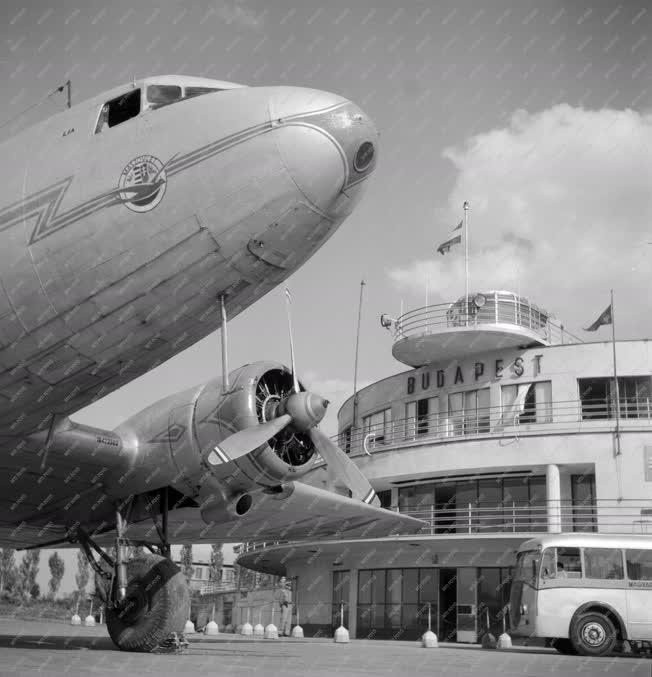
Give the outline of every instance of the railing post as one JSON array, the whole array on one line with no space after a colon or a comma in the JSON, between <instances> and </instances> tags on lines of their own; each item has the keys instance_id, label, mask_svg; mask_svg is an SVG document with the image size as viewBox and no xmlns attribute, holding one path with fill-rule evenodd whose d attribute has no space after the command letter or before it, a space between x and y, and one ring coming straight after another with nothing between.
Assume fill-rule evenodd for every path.
<instances>
[{"instance_id":1,"label":"railing post","mask_svg":"<svg viewBox=\"0 0 652 677\"><path fill-rule=\"evenodd\" d=\"M472 505L469 501L468 508L468 533L471 534L472 532Z\"/></svg>"},{"instance_id":2,"label":"railing post","mask_svg":"<svg viewBox=\"0 0 652 677\"><path fill-rule=\"evenodd\" d=\"M430 513L430 534L433 535L434 531L434 505L431 504Z\"/></svg>"},{"instance_id":3,"label":"railing post","mask_svg":"<svg viewBox=\"0 0 652 677\"><path fill-rule=\"evenodd\" d=\"M515 511L515 501L512 501L512 505L513 521L513 533L517 532L516 531L515 526L515 516L516 518Z\"/></svg>"}]
</instances>

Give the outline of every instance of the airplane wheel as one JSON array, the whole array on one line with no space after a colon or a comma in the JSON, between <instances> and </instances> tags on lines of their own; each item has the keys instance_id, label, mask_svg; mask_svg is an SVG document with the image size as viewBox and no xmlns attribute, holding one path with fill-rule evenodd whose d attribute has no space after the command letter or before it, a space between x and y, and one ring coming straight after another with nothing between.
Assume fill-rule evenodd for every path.
<instances>
[{"instance_id":1,"label":"airplane wheel","mask_svg":"<svg viewBox=\"0 0 652 677\"><path fill-rule=\"evenodd\" d=\"M190 606L190 598L187 584L184 576L178 567L168 559L157 555L146 555L126 563L128 584L126 598L122 604L107 609L106 617L107 627L110 637L121 650L149 652L156 648L169 637L172 632L181 633L189 616Z\"/></svg>"}]
</instances>

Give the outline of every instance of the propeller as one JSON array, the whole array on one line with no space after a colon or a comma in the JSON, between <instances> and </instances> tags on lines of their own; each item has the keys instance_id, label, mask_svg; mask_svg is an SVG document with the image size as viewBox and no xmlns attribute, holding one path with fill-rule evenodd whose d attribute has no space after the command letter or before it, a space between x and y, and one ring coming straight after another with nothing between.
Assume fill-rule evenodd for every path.
<instances>
[{"instance_id":1,"label":"propeller","mask_svg":"<svg viewBox=\"0 0 652 677\"><path fill-rule=\"evenodd\" d=\"M289 426L295 431L308 433L313 444L329 468L351 492L353 498L359 499L365 503L379 506L380 502L368 480L353 461L317 427L325 415L329 402L318 395L301 390L297 379L291 319L291 309L292 297L289 290L285 288L288 328L293 386L293 392L278 403L273 418L262 423L241 430L224 439L209 452L207 460L210 465L227 463L252 452Z\"/></svg>"},{"instance_id":2,"label":"propeller","mask_svg":"<svg viewBox=\"0 0 652 677\"><path fill-rule=\"evenodd\" d=\"M346 485L351 490L353 497L361 500L365 503L380 506L380 502L366 477L349 457L322 432L315 428L309 430L310 437L315 447L326 463Z\"/></svg>"}]
</instances>

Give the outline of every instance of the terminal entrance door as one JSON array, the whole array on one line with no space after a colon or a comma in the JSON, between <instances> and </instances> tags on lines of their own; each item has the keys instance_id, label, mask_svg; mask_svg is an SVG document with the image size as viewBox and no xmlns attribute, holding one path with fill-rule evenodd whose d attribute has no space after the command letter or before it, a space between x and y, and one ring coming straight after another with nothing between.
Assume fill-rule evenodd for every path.
<instances>
[{"instance_id":1,"label":"terminal entrance door","mask_svg":"<svg viewBox=\"0 0 652 677\"><path fill-rule=\"evenodd\" d=\"M445 642L453 642L457 641L457 569L453 568L441 568L439 578L439 613L437 634L440 641Z\"/></svg>"},{"instance_id":2,"label":"terminal entrance door","mask_svg":"<svg viewBox=\"0 0 652 677\"><path fill-rule=\"evenodd\" d=\"M477 569L474 567L462 567L457 569L457 642L475 643L477 640Z\"/></svg>"}]
</instances>

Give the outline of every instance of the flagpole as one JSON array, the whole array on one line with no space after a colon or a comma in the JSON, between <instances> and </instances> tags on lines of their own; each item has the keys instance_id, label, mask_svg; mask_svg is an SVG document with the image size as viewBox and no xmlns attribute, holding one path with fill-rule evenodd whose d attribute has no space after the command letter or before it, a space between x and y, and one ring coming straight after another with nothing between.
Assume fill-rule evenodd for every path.
<instances>
[{"instance_id":1,"label":"flagpole","mask_svg":"<svg viewBox=\"0 0 652 677\"><path fill-rule=\"evenodd\" d=\"M615 320L614 299L613 288L611 291L610 289L611 299L612 350L613 352L613 368L615 389L616 407L616 455L621 456L620 438L620 408L619 387L617 377L616 345L615 342Z\"/></svg>"},{"instance_id":2,"label":"flagpole","mask_svg":"<svg viewBox=\"0 0 652 677\"><path fill-rule=\"evenodd\" d=\"M468 241L468 216L469 204L466 200L463 204L464 214L464 233L465 255L465 308L466 326L468 326L469 306L468 300L469 294L469 264Z\"/></svg>"},{"instance_id":3,"label":"flagpole","mask_svg":"<svg viewBox=\"0 0 652 677\"><path fill-rule=\"evenodd\" d=\"M354 365L354 385L353 408L353 414L352 429L355 429L357 424L358 396L357 387L358 367L359 345L360 332L361 316L363 300L363 292L365 284L365 280L361 280L360 285L359 303L356 338L355 358Z\"/></svg>"}]
</instances>

